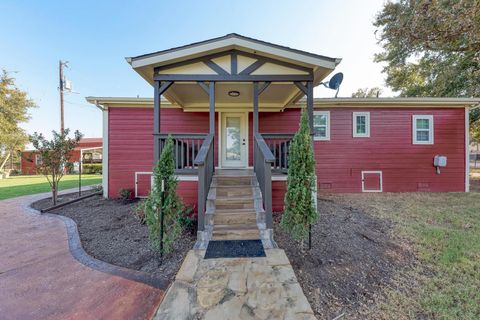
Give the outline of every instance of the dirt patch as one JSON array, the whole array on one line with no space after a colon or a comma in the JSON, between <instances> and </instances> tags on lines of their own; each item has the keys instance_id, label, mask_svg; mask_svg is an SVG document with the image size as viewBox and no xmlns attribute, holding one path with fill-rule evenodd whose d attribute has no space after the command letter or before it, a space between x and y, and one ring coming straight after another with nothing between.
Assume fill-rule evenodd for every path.
<instances>
[{"instance_id":1,"label":"dirt patch","mask_svg":"<svg viewBox=\"0 0 480 320\"><path fill-rule=\"evenodd\" d=\"M88 254L95 258L115 265L146 272L156 276L173 279L188 251L193 248L196 237L189 232L185 232L174 245L174 249L172 253L164 257L162 265L158 252L150 246L147 226L143 224L132 214L136 201L124 204L120 201L105 199L99 195L89 198L49 212L69 217L76 222L83 247ZM44 199L32 204L32 208L39 209L52 206L50 199ZM65 202L76 197L78 194L69 194L59 197L59 203Z\"/></svg>"},{"instance_id":2,"label":"dirt patch","mask_svg":"<svg viewBox=\"0 0 480 320\"><path fill-rule=\"evenodd\" d=\"M403 244L401 240L392 238L392 230L393 226L391 222L374 217L359 209L341 203L334 195L324 199L319 199L318 206L320 214L320 218L316 225L312 226L312 249L302 254L299 243L293 241L279 226L280 215L275 216L275 239L280 248L285 250L295 271L298 279L318 319L331 319L344 313L349 319L356 318L362 319L369 318L368 314L382 295L382 289L393 283L395 272L413 267L415 259L408 246Z\"/></svg>"}]
</instances>

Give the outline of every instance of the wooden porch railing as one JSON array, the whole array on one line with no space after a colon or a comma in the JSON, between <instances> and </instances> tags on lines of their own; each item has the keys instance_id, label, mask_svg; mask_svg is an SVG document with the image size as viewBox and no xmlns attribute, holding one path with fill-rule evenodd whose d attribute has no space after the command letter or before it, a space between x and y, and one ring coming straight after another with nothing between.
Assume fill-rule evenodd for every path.
<instances>
[{"instance_id":1,"label":"wooden porch railing","mask_svg":"<svg viewBox=\"0 0 480 320\"><path fill-rule=\"evenodd\" d=\"M175 171L176 173L185 174L189 173L196 174L198 171L198 167L195 163L195 160L207 135L208 134L171 134L174 144ZM168 137L168 134L157 134L158 142L160 146L160 155L165 145L166 141Z\"/></svg>"},{"instance_id":2,"label":"wooden porch railing","mask_svg":"<svg viewBox=\"0 0 480 320\"><path fill-rule=\"evenodd\" d=\"M261 135L273 155L275 159L272 165L272 172L288 173L289 151L290 145L292 141L294 134L276 133L262 133Z\"/></svg>"},{"instance_id":3,"label":"wooden porch railing","mask_svg":"<svg viewBox=\"0 0 480 320\"><path fill-rule=\"evenodd\" d=\"M266 224L269 229L273 228L272 209L272 182L271 177L272 169L272 165L275 161L275 158L265 141L261 134L255 132L254 137L254 171L256 175L262 195L265 213L266 213Z\"/></svg>"},{"instance_id":4,"label":"wooden porch railing","mask_svg":"<svg viewBox=\"0 0 480 320\"><path fill-rule=\"evenodd\" d=\"M202 145L194 161L194 165L198 168L198 231L204 231L205 225L205 219L206 203L212 179L214 172L214 134L208 134L204 140Z\"/></svg>"}]
</instances>

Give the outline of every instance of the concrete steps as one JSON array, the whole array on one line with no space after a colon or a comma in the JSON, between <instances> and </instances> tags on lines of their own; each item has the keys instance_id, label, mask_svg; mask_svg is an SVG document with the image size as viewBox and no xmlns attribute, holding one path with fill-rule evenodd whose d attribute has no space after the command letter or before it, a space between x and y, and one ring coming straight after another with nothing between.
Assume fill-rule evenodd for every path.
<instances>
[{"instance_id":1,"label":"concrete steps","mask_svg":"<svg viewBox=\"0 0 480 320\"><path fill-rule=\"evenodd\" d=\"M252 196L248 197L233 197L217 198L215 201L215 208L218 209L228 209L232 210L239 209L254 209L254 201Z\"/></svg>"},{"instance_id":2,"label":"concrete steps","mask_svg":"<svg viewBox=\"0 0 480 320\"><path fill-rule=\"evenodd\" d=\"M214 225L229 225L256 224L256 214L255 210L245 209L235 210L227 210L227 212L215 212L213 219L214 219Z\"/></svg>"},{"instance_id":3,"label":"concrete steps","mask_svg":"<svg viewBox=\"0 0 480 320\"><path fill-rule=\"evenodd\" d=\"M252 170L218 170L213 177L209 193L207 199L205 222L205 231L199 234L199 238L195 247L199 249L208 247L208 240L256 240L260 239L266 248L275 248L276 246L272 238L272 229L266 229L266 217L263 207L263 202L257 180Z\"/></svg>"},{"instance_id":4,"label":"concrete steps","mask_svg":"<svg viewBox=\"0 0 480 320\"><path fill-rule=\"evenodd\" d=\"M215 210L213 217L213 223L212 240L245 240L260 239L260 232L256 222L257 222L256 212L254 208L254 201L252 185L253 173L249 172L242 173L231 171L215 176L212 184L216 189L214 202Z\"/></svg>"},{"instance_id":5,"label":"concrete steps","mask_svg":"<svg viewBox=\"0 0 480 320\"><path fill-rule=\"evenodd\" d=\"M242 224L240 225L214 225L213 230L213 235L212 239L215 240L256 240L260 239L260 233L258 228L256 224Z\"/></svg>"}]
</instances>

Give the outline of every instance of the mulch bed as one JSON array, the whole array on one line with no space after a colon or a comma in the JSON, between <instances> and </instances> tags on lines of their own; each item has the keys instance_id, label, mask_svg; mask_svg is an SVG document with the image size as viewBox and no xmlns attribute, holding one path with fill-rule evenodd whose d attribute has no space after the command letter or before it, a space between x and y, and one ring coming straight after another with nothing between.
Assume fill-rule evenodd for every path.
<instances>
[{"instance_id":1,"label":"mulch bed","mask_svg":"<svg viewBox=\"0 0 480 320\"><path fill-rule=\"evenodd\" d=\"M95 258L111 264L149 273L155 276L166 278L172 280L180 267L183 260L189 250L193 248L196 238L191 232L186 231L174 245L173 253L163 257L163 263L160 264L160 257L158 252L150 246L147 226L141 223L139 219L133 214L134 208L138 201L132 201L125 204L118 200L108 200L99 195L53 210L49 213L59 214L70 218L76 222L83 248L90 255ZM32 204L32 207L38 210L52 206L51 199L43 199ZM78 193L59 196L59 203L65 202L78 196ZM83 196L89 192L82 192Z\"/></svg>"},{"instance_id":2,"label":"mulch bed","mask_svg":"<svg viewBox=\"0 0 480 320\"><path fill-rule=\"evenodd\" d=\"M407 247L402 245L401 240L393 238L391 231L393 226L390 222L374 217L358 209L344 205L333 196L323 199L319 199L318 204L320 219L312 228L312 249L302 253L300 244L292 240L279 226L281 215L276 215L274 219L275 239L280 248L284 249L294 269L298 279L318 319L332 319L343 314L349 319L356 318L361 319L370 318L368 314L382 295L382 289L393 282L393 277L397 271L413 267L416 260L414 256Z\"/></svg>"}]
</instances>

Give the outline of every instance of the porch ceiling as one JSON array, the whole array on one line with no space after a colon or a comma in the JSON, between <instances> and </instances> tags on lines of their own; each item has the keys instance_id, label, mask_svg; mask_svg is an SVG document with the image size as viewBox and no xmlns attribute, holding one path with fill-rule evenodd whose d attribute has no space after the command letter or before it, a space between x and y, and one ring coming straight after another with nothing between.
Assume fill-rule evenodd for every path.
<instances>
[{"instance_id":1,"label":"porch ceiling","mask_svg":"<svg viewBox=\"0 0 480 320\"><path fill-rule=\"evenodd\" d=\"M249 82L217 82L215 89L215 105L216 109L228 109L230 108L252 110L253 106L253 84ZM172 85L164 95L169 100L179 105L186 111L208 111L209 105L209 98L206 92L195 82L180 82ZM283 110L285 106L292 102L300 93L299 89L292 83L271 83L266 90L262 93L259 103L259 107L260 111L278 111ZM239 91L239 96L233 97L228 94L232 91Z\"/></svg>"}]
</instances>

